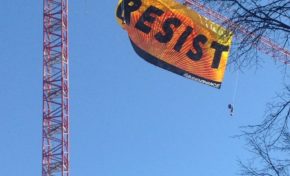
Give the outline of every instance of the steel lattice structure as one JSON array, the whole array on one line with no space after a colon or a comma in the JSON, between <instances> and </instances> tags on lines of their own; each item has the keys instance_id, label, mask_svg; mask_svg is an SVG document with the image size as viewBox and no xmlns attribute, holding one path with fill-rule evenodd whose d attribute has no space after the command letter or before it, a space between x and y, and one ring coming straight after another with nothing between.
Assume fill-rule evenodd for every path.
<instances>
[{"instance_id":1,"label":"steel lattice structure","mask_svg":"<svg viewBox=\"0 0 290 176\"><path fill-rule=\"evenodd\" d=\"M254 38L258 36L254 33L252 33L247 29L243 27L236 24L228 19L228 18L217 12L208 7L207 7L198 0L185 0L185 4L191 5L196 9L200 10L202 12L208 17L215 20L222 22L225 22L231 26L237 28L237 30L235 34L236 36L237 34L237 38L243 38L244 35L253 37ZM269 38L265 37L261 37L260 42L260 46L257 46L257 49L275 59L287 65L290 65L290 51L285 48L282 47L271 41Z\"/></svg>"},{"instance_id":2,"label":"steel lattice structure","mask_svg":"<svg viewBox=\"0 0 290 176\"><path fill-rule=\"evenodd\" d=\"M69 176L69 89L68 46L68 0L44 0L43 19L43 127L42 134L43 132L42 143L42 176Z\"/></svg>"}]
</instances>

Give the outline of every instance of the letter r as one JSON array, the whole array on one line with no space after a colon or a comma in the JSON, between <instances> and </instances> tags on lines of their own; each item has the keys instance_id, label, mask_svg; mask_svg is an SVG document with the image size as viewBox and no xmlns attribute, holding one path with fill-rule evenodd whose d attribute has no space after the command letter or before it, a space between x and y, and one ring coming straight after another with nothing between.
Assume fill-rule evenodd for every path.
<instances>
[{"instance_id":1,"label":"letter r","mask_svg":"<svg viewBox=\"0 0 290 176\"><path fill-rule=\"evenodd\" d=\"M116 16L120 19L126 22L126 24L130 24L131 14L133 12L137 10L141 7L142 3L141 0L123 0L119 5L117 8Z\"/></svg>"}]
</instances>

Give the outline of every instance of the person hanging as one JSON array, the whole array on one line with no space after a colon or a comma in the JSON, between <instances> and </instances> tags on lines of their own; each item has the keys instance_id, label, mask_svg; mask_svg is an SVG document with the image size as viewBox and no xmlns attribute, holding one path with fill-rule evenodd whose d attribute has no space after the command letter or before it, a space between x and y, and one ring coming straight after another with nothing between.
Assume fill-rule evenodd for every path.
<instances>
[{"instance_id":1,"label":"person hanging","mask_svg":"<svg viewBox=\"0 0 290 176\"><path fill-rule=\"evenodd\" d=\"M230 113L230 116L233 116L234 108L232 104L228 104L228 108Z\"/></svg>"}]
</instances>

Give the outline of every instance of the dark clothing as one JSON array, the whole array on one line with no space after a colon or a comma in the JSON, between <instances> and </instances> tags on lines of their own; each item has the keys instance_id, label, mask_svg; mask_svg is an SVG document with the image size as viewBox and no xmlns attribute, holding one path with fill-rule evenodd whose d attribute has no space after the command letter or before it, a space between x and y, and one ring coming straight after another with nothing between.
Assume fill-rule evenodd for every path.
<instances>
[{"instance_id":1,"label":"dark clothing","mask_svg":"<svg viewBox=\"0 0 290 176\"><path fill-rule=\"evenodd\" d=\"M232 117L233 113L233 105L232 104L228 104L228 109L230 110L230 114Z\"/></svg>"}]
</instances>

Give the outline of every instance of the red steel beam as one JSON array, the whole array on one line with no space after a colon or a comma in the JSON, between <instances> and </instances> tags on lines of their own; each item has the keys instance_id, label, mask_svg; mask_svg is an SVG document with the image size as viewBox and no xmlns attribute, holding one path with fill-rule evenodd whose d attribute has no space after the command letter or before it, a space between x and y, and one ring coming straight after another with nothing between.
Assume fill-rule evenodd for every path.
<instances>
[{"instance_id":1,"label":"red steel beam","mask_svg":"<svg viewBox=\"0 0 290 176\"><path fill-rule=\"evenodd\" d=\"M69 88L68 45L68 0L44 0L43 15L43 117L42 140L42 176L69 176Z\"/></svg>"},{"instance_id":2,"label":"red steel beam","mask_svg":"<svg viewBox=\"0 0 290 176\"><path fill-rule=\"evenodd\" d=\"M191 5L200 10L208 16L215 19L216 20L220 20L221 22L225 22L231 26L237 28L236 33L237 31L238 38L242 38L242 36L250 36L253 38L257 37L257 35L253 33L252 33L247 29L237 24L230 20L226 17L219 13L209 8L202 4L197 0L185 0L185 4L187 5ZM256 47L258 48L257 49L264 53L281 62L287 65L290 65L290 51L285 48L283 48L278 45L270 40L269 38L265 37L261 37L260 39L261 45Z\"/></svg>"}]
</instances>

